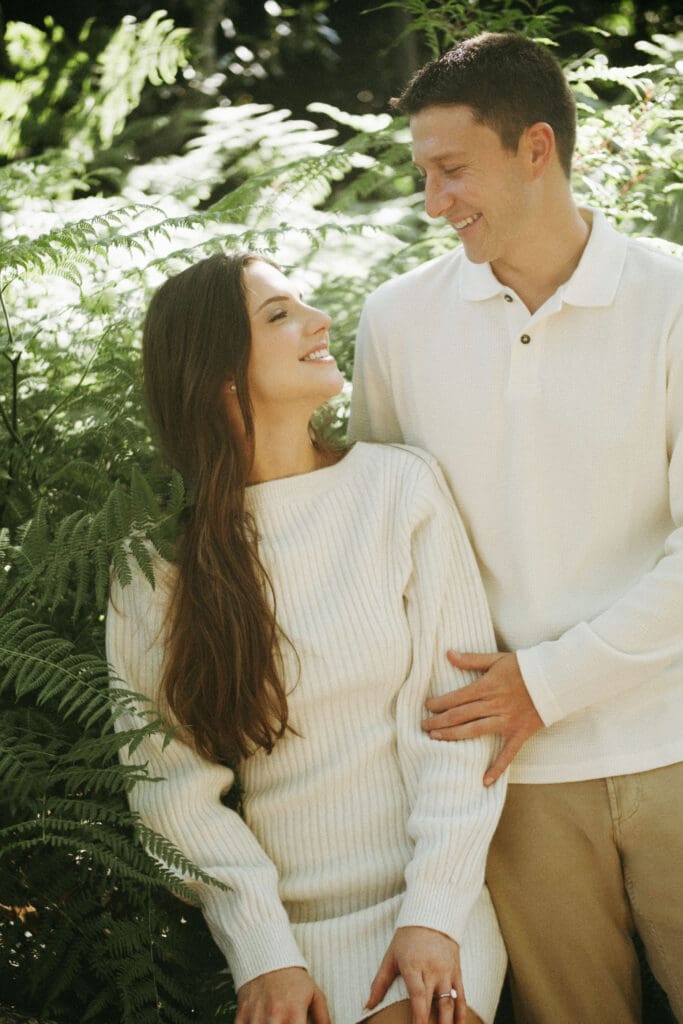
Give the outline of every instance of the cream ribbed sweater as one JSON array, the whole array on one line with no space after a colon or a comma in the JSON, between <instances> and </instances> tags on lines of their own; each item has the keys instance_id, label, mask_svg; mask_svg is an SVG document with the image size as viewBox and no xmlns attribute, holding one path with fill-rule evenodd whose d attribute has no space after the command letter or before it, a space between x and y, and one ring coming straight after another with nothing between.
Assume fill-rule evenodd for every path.
<instances>
[{"instance_id":1,"label":"cream ribbed sweater","mask_svg":"<svg viewBox=\"0 0 683 1024\"><path fill-rule=\"evenodd\" d=\"M428 455L399 448L358 444L335 467L249 487L247 501L258 522L260 555L275 587L279 623L296 648L301 668L283 645L291 721L299 736L288 734L268 757L260 751L240 765L244 820L220 802L235 778L227 768L209 764L175 740L163 750L160 737L147 738L128 756L164 780L136 785L130 802L147 824L170 839L204 869L231 887L229 894L195 883L212 935L226 957L237 986L263 972L305 964L326 995L336 1024L361 1020L371 981L397 925L420 925L443 931L462 943L463 974L468 999L486 1022L493 1019L506 959L483 880L486 851L503 803L504 783L487 790L480 781L495 748L488 739L452 744L431 742L419 728L426 696L467 682L444 658L447 647L492 650L494 643L485 597L471 550L438 468ZM107 620L107 650L113 672L127 687L155 698L162 668L162 630L173 569L163 568L154 592L138 571L131 586L114 588ZM394 982L383 1006L407 996L402 981ZM117 719L117 728L134 728L135 720Z\"/></svg>"}]
</instances>

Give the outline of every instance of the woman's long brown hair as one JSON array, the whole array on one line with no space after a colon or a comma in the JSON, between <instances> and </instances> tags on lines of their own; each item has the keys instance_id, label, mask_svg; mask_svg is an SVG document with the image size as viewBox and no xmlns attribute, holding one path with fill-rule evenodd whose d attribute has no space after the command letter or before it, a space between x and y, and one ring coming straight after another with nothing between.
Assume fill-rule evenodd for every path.
<instances>
[{"instance_id":1,"label":"woman's long brown hair","mask_svg":"<svg viewBox=\"0 0 683 1024\"><path fill-rule=\"evenodd\" d=\"M192 502L178 547L178 576L168 614L161 701L181 728L181 736L206 758L236 763L259 747L269 752L287 728L287 702L279 661L279 639L272 588L258 557L255 527L244 506L244 492L251 461L253 419L247 384L251 333L243 286L243 269L260 256L215 254L166 281L153 296L142 333L146 399L165 454L191 487ZM228 379L234 383L247 439L238 435L228 416L224 392Z\"/></svg>"}]
</instances>

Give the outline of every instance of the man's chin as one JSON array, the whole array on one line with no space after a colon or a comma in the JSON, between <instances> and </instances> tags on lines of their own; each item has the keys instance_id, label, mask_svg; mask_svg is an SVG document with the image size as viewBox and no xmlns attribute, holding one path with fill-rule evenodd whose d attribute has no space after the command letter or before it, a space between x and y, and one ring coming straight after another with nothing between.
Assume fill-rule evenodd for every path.
<instances>
[{"instance_id":1,"label":"man's chin","mask_svg":"<svg viewBox=\"0 0 683 1024\"><path fill-rule=\"evenodd\" d=\"M482 264L490 262L488 255L479 247L475 246L469 246L466 242L462 242L462 244L465 254L469 261L475 264Z\"/></svg>"}]
</instances>

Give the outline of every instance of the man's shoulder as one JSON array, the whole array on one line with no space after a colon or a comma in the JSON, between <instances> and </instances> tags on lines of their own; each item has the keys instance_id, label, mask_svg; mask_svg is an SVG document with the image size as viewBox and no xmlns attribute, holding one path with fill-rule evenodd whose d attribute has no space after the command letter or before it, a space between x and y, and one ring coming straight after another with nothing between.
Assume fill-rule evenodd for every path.
<instances>
[{"instance_id":1,"label":"man's shoulder","mask_svg":"<svg viewBox=\"0 0 683 1024\"><path fill-rule=\"evenodd\" d=\"M664 275L667 281L671 279L677 280L679 284L683 278L683 248L661 238L640 236L627 238L627 256L634 264L647 268L654 276Z\"/></svg>"},{"instance_id":2,"label":"man's shoulder","mask_svg":"<svg viewBox=\"0 0 683 1024\"><path fill-rule=\"evenodd\" d=\"M444 287L452 285L458 274L464 257L463 249L460 247L427 261L401 274L387 280L377 287L370 295L367 301L370 306L383 305L387 302L400 303L407 301L413 302L418 294L422 300L433 294L441 295Z\"/></svg>"},{"instance_id":3,"label":"man's shoulder","mask_svg":"<svg viewBox=\"0 0 683 1024\"><path fill-rule=\"evenodd\" d=\"M680 330L683 314L683 251L679 247L677 255L674 245L659 239L643 237L628 237L623 270L621 277L621 294L637 320L659 325L658 332L665 331L668 336L671 325L680 324L674 335L682 342Z\"/></svg>"}]
</instances>

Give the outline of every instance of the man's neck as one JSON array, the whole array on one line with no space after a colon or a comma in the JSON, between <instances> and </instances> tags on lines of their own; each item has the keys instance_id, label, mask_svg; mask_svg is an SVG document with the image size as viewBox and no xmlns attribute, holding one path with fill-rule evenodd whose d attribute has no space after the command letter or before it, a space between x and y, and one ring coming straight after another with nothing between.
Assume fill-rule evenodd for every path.
<instances>
[{"instance_id":1,"label":"man's neck","mask_svg":"<svg viewBox=\"0 0 683 1024\"><path fill-rule=\"evenodd\" d=\"M532 314L536 312L574 272L581 258L590 234L591 226L590 215L583 214L570 198L570 203L552 210L538 221L543 226L537 231L528 231L526 239L518 245L514 260L499 259L493 262L491 268L496 277L505 285L514 290Z\"/></svg>"}]
</instances>

